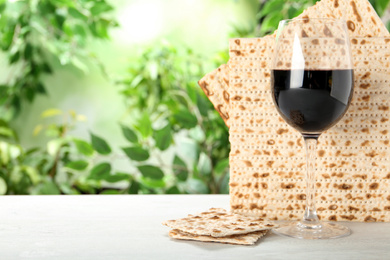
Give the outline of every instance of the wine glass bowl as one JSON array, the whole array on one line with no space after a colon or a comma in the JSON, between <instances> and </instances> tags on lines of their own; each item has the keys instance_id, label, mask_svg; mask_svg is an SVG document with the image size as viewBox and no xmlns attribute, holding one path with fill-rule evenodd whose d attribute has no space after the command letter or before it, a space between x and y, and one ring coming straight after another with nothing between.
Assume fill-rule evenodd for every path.
<instances>
[{"instance_id":1,"label":"wine glass bowl","mask_svg":"<svg viewBox=\"0 0 390 260\"><path fill-rule=\"evenodd\" d=\"M309 239L335 238L349 235L350 231L347 227L334 223L321 222L318 218L315 206L315 161L317 140L321 134L339 121L347 110L351 101L353 90L353 70L348 32L345 21L329 18L307 19L282 20L279 24L274 51L274 59L271 71L271 89L273 100L278 112L287 123L301 133L305 142L306 154L306 205L304 217L301 221L286 224L274 229L274 233L286 236Z\"/></svg>"}]
</instances>

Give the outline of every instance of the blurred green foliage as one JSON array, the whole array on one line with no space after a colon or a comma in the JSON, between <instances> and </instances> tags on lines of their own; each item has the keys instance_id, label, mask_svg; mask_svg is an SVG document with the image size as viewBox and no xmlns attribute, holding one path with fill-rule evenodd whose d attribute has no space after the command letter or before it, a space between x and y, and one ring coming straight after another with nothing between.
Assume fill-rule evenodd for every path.
<instances>
[{"instance_id":1,"label":"blurred green foliage","mask_svg":"<svg viewBox=\"0 0 390 260\"><path fill-rule=\"evenodd\" d=\"M100 145L105 141L91 134L91 141L87 141L68 136L68 131L83 117L72 111L66 113L54 109L46 111L42 114L43 118L61 116L65 119L59 124L51 124L46 127L45 132L50 139L45 148L36 148L27 150L20 145L16 131L10 128L9 123L19 114L24 102L33 102L36 95L47 93L43 81L43 77L53 73L53 68L57 66L72 66L87 73L89 63L94 63L103 68L93 53L88 52L88 40L93 39L109 39L108 33L109 29L117 25L110 12L113 8L104 0L82 0L78 1L68 0L26 0L12 1L0 0L0 48L7 55L9 66L9 72L0 86L0 134L0 194L58 194L97 193L100 186L100 179L94 175L95 154L106 153L107 147ZM80 171L92 168L90 178ZM33 131L37 134L45 127L39 124Z\"/></svg>"},{"instance_id":2,"label":"blurred green foliage","mask_svg":"<svg viewBox=\"0 0 390 260\"><path fill-rule=\"evenodd\" d=\"M277 28L279 21L285 19L290 19L295 17L302 13L306 8L315 4L318 0L302 0L298 1L288 0L273 0L269 1L265 1L261 7L259 12L257 16L259 20L259 24L257 33L261 36L274 32Z\"/></svg>"},{"instance_id":3,"label":"blurred green foliage","mask_svg":"<svg viewBox=\"0 0 390 260\"><path fill-rule=\"evenodd\" d=\"M18 115L24 101L32 102L37 94L46 94L46 89L42 77L53 72L53 64L60 64L64 66L70 64L85 72L89 69L85 62L94 60L94 53L89 53L87 46L88 38L108 39L108 30L117 25L114 19L107 14L114 8L103 0L82 0L78 1L66 0L41 0L37 1L31 0L8 1L0 0L0 49L7 54L11 71L7 79L0 87L0 118L8 121Z\"/></svg>"},{"instance_id":4,"label":"blurred green foliage","mask_svg":"<svg viewBox=\"0 0 390 260\"><path fill-rule=\"evenodd\" d=\"M62 119L61 123L50 123L46 125L38 125L34 130L34 134L39 134L42 130L50 139L45 148L35 148L27 150L18 143L16 134L7 125L3 120L1 123L3 129L0 142L0 194L67 194L98 193L103 191L100 183L103 178L110 180L113 178L118 179L119 174L110 172L106 168L102 170L96 162L97 156L109 154L110 150L109 145L101 138L90 132L90 141L82 140L72 136L68 136L68 132L74 128L78 122L86 120L84 116L76 114L74 111L65 112L56 109L52 109L42 112L42 118L61 117ZM125 178L130 178L127 174Z\"/></svg>"},{"instance_id":5,"label":"blurred green foliage","mask_svg":"<svg viewBox=\"0 0 390 260\"><path fill-rule=\"evenodd\" d=\"M197 81L213 68L227 61L227 51L218 52L213 59L204 57L183 46L161 41L143 49L137 59L132 61L124 78L116 83L127 109L117 127L121 130L126 142L119 150L112 146L107 138L90 131L88 141L68 134L71 130L83 123L85 117L73 111L47 110L42 113L42 122L33 131L35 135L44 134L49 138L46 146L28 149L21 146L17 132L8 125L15 118L25 102L34 102L34 96L47 93L41 77L52 73L57 65L70 65L88 73L88 63L93 62L105 70L93 54L88 51L89 39L109 39L109 30L117 24L111 16L112 6L103 0L34 0L22 0L14 2L0 0L0 47L7 55L10 67L10 72L4 84L0 86L0 194L151 194L228 193L229 169L228 155L229 151L228 131L219 115L197 85ZM295 17L316 0L293 1L269 0L259 4L257 19L250 28L235 27L230 37L244 37L261 36L274 31L280 20ZM131 166L126 172L116 170L115 160L118 156L126 158ZM388 0L370 1L381 16L388 5Z\"/></svg>"},{"instance_id":6,"label":"blurred green foliage","mask_svg":"<svg viewBox=\"0 0 390 260\"><path fill-rule=\"evenodd\" d=\"M122 91L128 110L128 116L133 122L129 124L122 124L122 130L129 143L123 150L137 169L137 188L152 193L228 193L228 161L229 145L227 128L219 115L197 85L197 81L206 73L205 68L207 61L200 56L193 53L191 49L175 46L167 42L163 42L146 49L129 69L129 77L122 81Z\"/></svg>"},{"instance_id":7,"label":"blurred green foliage","mask_svg":"<svg viewBox=\"0 0 390 260\"><path fill-rule=\"evenodd\" d=\"M243 27L235 26L230 36L231 37L261 37L273 32L277 29L279 21L285 19L290 19L295 17L302 13L304 9L315 4L318 0L302 0L298 1L290 0L269 0L265 1L261 1L256 17L256 21L253 22L251 26Z\"/></svg>"}]
</instances>

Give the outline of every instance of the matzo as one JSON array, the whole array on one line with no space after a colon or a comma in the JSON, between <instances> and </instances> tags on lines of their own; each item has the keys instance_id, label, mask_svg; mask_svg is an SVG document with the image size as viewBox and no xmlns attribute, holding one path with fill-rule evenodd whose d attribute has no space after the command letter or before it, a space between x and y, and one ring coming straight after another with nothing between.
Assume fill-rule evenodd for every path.
<instances>
[{"instance_id":1,"label":"matzo","mask_svg":"<svg viewBox=\"0 0 390 260\"><path fill-rule=\"evenodd\" d=\"M209 73L198 82L199 85L212 103L224 121L229 128L229 117L228 108L229 104L228 83L229 81L228 76L229 74L227 65L221 65L219 68Z\"/></svg>"},{"instance_id":2,"label":"matzo","mask_svg":"<svg viewBox=\"0 0 390 260\"><path fill-rule=\"evenodd\" d=\"M252 245L256 243L259 239L260 238L267 234L268 230L259 231L246 234L226 236L227 237L218 237L218 238L210 236L200 235L196 235L184 232L177 229L176 229L169 231L169 236L176 239L191 240L199 241L204 242L214 242L231 244L244 245Z\"/></svg>"},{"instance_id":3,"label":"matzo","mask_svg":"<svg viewBox=\"0 0 390 260\"><path fill-rule=\"evenodd\" d=\"M390 221L390 137L389 132L390 122L389 99L390 65L389 34L368 1L347 1L324 0L300 16L320 17L321 7L326 4L325 11L329 14L334 11L338 18L350 17L347 23L350 34L353 57L355 89L351 106L341 121L322 135L319 140L317 159L316 183L317 193L316 198L317 210L321 218L326 220L377 221ZM253 39L231 39L230 44L230 59L228 65L230 102L226 108L230 116L229 127L231 148L230 159L230 184L231 206L233 212L274 219L298 219L303 215L305 204L305 185L304 176L305 166L303 141L299 133L286 124L279 116L273 104L270 91L270 63L272 59L274 36L268 36L263 38Z\"/></svg>"},{"instance_id":4,"label":"matzo","mask_svg":"<svg viewBox=\"0 0 390 260\"><path fill-rule=\"evenodd\" d=\"M351 38L355 76L355 88L351 106L341 121L321 136L318 145L316 178L317 182L317 211L321 218L329 220L380 221L390 221L390 180L389 121L390 117L389 106L390 94L388 88L390 77L390 52L387 48L390 38ZM274 219L298 219L303 215L305 203L305 188L304 175L305 167L303 142L300 134L285 123L279 116L273 104L269 87L269 78L263 76L269 72L269 55L255 55L237 56L237 50L250 48L263 49L269 46L267 53L271 53L273 46L256 39L241 39L239 46L233 38L231 46L230 78L236 78L236 82L231 82L229 91L231 96L230 112L232 120L229 131L231 147L230 162L231 170L230 189L232 210L236 212ZM252 71L251 77L243 76L242 71ZM241 82L240 88L234 85ZM265 67L258 65L264 62ZM239 59L245 59L240 64Z\"/></svg>"},{"instance_id":5,"label":"matzo","mask_svg":"<svg viewBox=\"0 0 390 260\"><path fill-rule=\"evenodd\" d=\"M303 18L307 17L312 18L320 18L324 17L342 19L346 21L348 28L351 37L371 37L375 36L380 37L389 35L388 31L368 0L321 0L313 6L308 8L300 15L296 18Z\"/></svg>"},{"instance_id":6,"label":"matzo","mask_svg":"<svg viewBox=\"0 0 390 260\"><path fill-rule=\"evenodd\" d=\"M169 220L162 223L171 228L196 235L202 235L216 237L224 237L232 235L243 234L264 230L268 230L276 226L273 222L266 221L262 218L243 216L239 214L230 213L223 209L217 208L212 208L207 211L193 215L188 215L188 217L175 220Z\"/></svg>"}]
</instances>

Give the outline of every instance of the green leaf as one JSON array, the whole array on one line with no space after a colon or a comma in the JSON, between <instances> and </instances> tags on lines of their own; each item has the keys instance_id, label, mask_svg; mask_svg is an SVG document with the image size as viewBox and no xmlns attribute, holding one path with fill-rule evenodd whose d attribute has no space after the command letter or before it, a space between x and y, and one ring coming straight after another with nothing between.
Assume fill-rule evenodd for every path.
<instances>
[{"instance_id":1,"label":"green leaf","mask_svg":"<svg viewBox=\"0 0 390 260\"><path fill-rule=\"evenodd\" d=\"M388 8L390 1L390 0L377 0L379 5L380 5L382 10L383 10L381 15L380 15L382 18L382 14L383 16L385 10Z\"/></svg>"},{"instance_id":2,"label":"green leaf","mask_svg":"<svg viewBox=\"0 0 390 260\"><path fill-rule=\"evenodd\" d=\"M82 60L75 56L73 56L71 60L70 60L72 65L74 66L85 74L89 73L89 68L86 63L82 61Z\"/></svg>"},{"instance_id":3,"label":"green leaf","mask_svg":"<svg viewBox=\"0 0 390 260\"><path fill-rule=\"evenodd\" d=\"M107 176L105 179L105 181L112 183L120 182L121 181L130 180L130 175L125 173L115 173L115 174Z\"/></svg>"},{"instance_id":4,"label":"green leaf","mask_svg":"<svg viewBox=\"0 0 390 260\"><path fill-rule=\"evenodd\" d=\"M99 38L105 39L109 39L108 30L109 27L114 25L112 23L110 20L102 19L100 19L89 24L89 27L93 35Z\"/></svg>"},{"instance_id":5,"label":"green leaf","mask_svg":"<svg viewBox=\"0 0 390 260\"><path fill-rule=\"evenodd\" d=\"M111 165L109 163L105 162L104 162L97 165L92 169L88 178L88 179L99 180L103 180L107 178L110 174L111 169Z\"/></svg>"},{"instance_id":6,"label":"green leaf","mask_svg":"<svg viewBox=\"0 0 390 260\"><path fill-rule=\"evenodd\" d=\"M0 13L4 13L2 12L4 11L6 7L6 3L5 0L1 0L3 1L0 1Z\"/></svg>"},{"instance_id":7,"label":"green leaf","mask_svg":"<svg viewBox=\"0 0 390 260\"><path fill-rule=\"evenodd\" d=\"M150 116L146 111L145 114L144 112L139 120L138 120L136 125L135 126L135 127L141 134L144 138L151 136L153 132L151 120L150 122Z\"/></svg>"},{"instance_id":8,"label":"green leaf","mask_svg":"<svg viewBox=\"0 0 390 260\"><path fill-rule=\"evenodd\" d=\"M12 112L14 113L13 116L17 116L20 112L21 108L21 98L18 96L14 96L11 100L12 107L14 111Z\"/></svg>"},{"instance_id":9,"label":"green leaf","mask_svg":"<svg viewBox=\"0 0 390 260\"><path fill-rule=\"evenodd\" d=\"M90 10L92 16L96 16L102 14L102 13L107 12L113 10L113 8L111 6L104 2L96 2L92 7Z\"/></svg>"},{"instance_id":10,"label":"green leaf","mask_svg":"<svg viewBox=\"0 0 390 260\"><path fill-rule=\"evenodd\" d=\"M143 176L152 179L159 180L163 178L164 176L164 175L163 171L159 168L155 166L149 165L142 165L144 166L139 166L137 167L139 171L140 171Z\"/></svg>"},{"instance_id":11,"label":"green leaf","mask_svg":"<svg viewBox=\"0 0 390 260\"><path fill-rule=\"evenodd\" d=\"M25 49L24 48L24 52L23 56L25 60L31 60L32 58L33 50L33 46L29 43L27 43Z\"/></svg>"},{"instance_id":12,"label":"green leaf","mask_svg":"<svg viewBox=\"0 0 390 260\"><path fill-rule=\"evenodd\" d=\"M86 169L88 165L88 162L83 160L75 160L77 161L72 161L66 164L65 166L72 169L76 170L81 171Z\"/></svg>"},{"instance_id":13,"label":"green leaf","mask_svg":"<svg viewBox=\"0 0 390 260\"><path fill-rule=\"evenodd\" d=\"M144 161L148 159L149 157L149 152L141 147L139 146L134 146L132 147L122 148L122 149L131 160L140 161Z\"/></svg>"},{"instance_id":14,"label":"green leaf","mask_svg":"<svg viewBox=\"0 0 390 260\"><path fill-rule=\"evenodd\" d=\"M214 168L215 173L218 175L222 174L229 166L229 158L224 158L226 159L223 159L219 161L218 162Z\"/></svg>"},{"instance_id":15,"label":"green leaf","mask_svg":"<svg viewBox=\"0 0 390 260\"><path fill-rule=\"evenodd\" d=\"M19 61L20 57L20 53L21 52L17 51L16 52L10 55L9 59L9 63L12 64L13 64Z\"/></svg>"},{"instance_id":16,"label":"green leaf","mask_svg":"<svg viewBox=\"0 0 390 260\"><path fill-rule=\"evenodd\" d=\"M196 116L186 109L183 109L174 114L174 117L175 119L178 123L180 125L184 128L189 129L195 127L197 124L197 120Z\"/></svg>"},{"instance_id":17,"label":"green leaf","mask_svg":"<svg viewBox=\"0 0 390 260\"><path fill-rule=\"evenodd\" d=\"M20 147L4 141L0 141L0 162L4 165L6 165L16 159L20 159L18 158L22 153L22 148ZM15 166L19 166L17 165L14 166L14 168L19 168Z\"/></svg>"},{"instance_id":18,"label":"green leaf","mask_svg":"<svg viewBox=\"0 0 390 260\"><path fill-rule=\"evenodd\" d=\"M51 67L48 63L44 63L41 65L41 69L45 72L49 74L53 74L51 73L53 72ZM43 92L42 90L39 92L44 93L46 92L46 90L45 92L44 87L42 83L39 84L42 85L38 88L43 89Z\"/></svg>"},{"instance_id":19,"label":"green leaf","mask_svg":"<svg viewBox=\"0 0 390 260\"><path fill-rule=\"evenodd\" d=\"M61 191L61 193L69 195L80 195L80 192L75 189L68 183L63 183L59 185L59 187Z\"/></svg>"},{"instance_id":20,"label":"green leaf","mask_svg":"<svg viewBox=\"0 0 390 260\"><path fill-rule=\"evenodd\" d=\"M36 84L36 88L35 89L37 93L42 94L47 94L46 91L45 87L44 86L41 82L37 82ZM51 74L51 71L50 73L48 72L45 73Z\"/></svg>"},{"instance_id":21,"label":"green leaf","mask_svg":"<svg viewBox=\"0 0 390 260\"><path fill-rule=\"evenodd\" d=\"M8 137L13 138L15 137L15 132L11 129L8 127L6 127L0 126L0 136Z\"/></svg>"},{"instance_id":22,"label":"green leaf","mask_svg":"<svg viewBox=\"0 0 390 260\"><path fill-rule=\"evenodd\" d=\"M206 136L203 129L198 125L197 126L189 130L189 136L194 140L200 143L204 142L206 137Z\"/></svg>"},{"instance_id":23,"label":"green leaf","mask_svg":"<svg viewBox=\"0 0 390 260\"><path fill-rule=\"evenodd\" d=\"M136 134L133 130L126 126L122 125L121 124L121 129L124 136L128 141L134 143L138 142L138 138Z\"/></svg>"},{"instance_id":24,"label":"green leaf","mask_svg":"<svg viewBox=\"0 0 390 260\"><path fill-rule=\"evenodd\" d=\"M73 139L73 141L78 151L79 152L84 155L89 156L93 155L94 151L93 147L87 142L83 140L77 139Z\"/></svg>"},{"instance_id":25,"label":"green leaf","mask_svg":"<svg viewBox=\"0 0 390 260\"><path fill-rule=\"evenodd\" d=\"M186 107L190 106L189 103L188 99L186 98L187 96L187 94L182 92L176 92L172 93L172 100L170 100L176 104L183 105L180 107Z\"/></svg>"},{"instance_id":26,"label":"green leaf","mask_svg":"<svg viewBox=\"0 0 390 260\"><path fill-rule=\"evenodd\" d=\"M199 173L203 176L209 176L211 175L212 167L212 163L210 157L203 152L201 152L198 163L197 167L199 171Z\"/></svg>"},{"instance_id":27,"label":"green leaf","mask_svg":"<svg viewBox=\"0 0 390 260\"><path fill-rule=\"evenodd\" d=\"M0 17L0 31L3 31L10 22L10 20L6 13L2 13L2 15ZM0 38L0 47L1 45L1 36Z\"/></svg>"},{"instance_id":28,"label":"green leaf","mask_svg":"<svg viewBox=\"0 0 390 260\"><path fill-rule=\"evenodd\" d=\"M39 153L40 149L41 148L35 147L28 149L25 153L25 155L29 155L29 156L34 154Z\"/></svg>"},{"instance_id":29,"label":"green leaf","mask_svg":"<svg viewBox=\"0 0 390 260\"><path fill-rule=\"evenodd\" d=\"M144 79L144 76L141 74L140 74L135 77L134 78L131 82L129 86L130 88L134 88L138 86Z\"/></svg>"},{"instance_id":30,"label":"green leaf","mask_svg":"<svg viewBox=\"0 0 390 260\"><path fill-rule=\"evenodd\" d=\"M195 88L195 87L190 84L187 84L186 87L186 91L189 97L193 104L196 104L197 102L197 92Z\"/></svg>"},{"instance_id":31,"label":"green leaf","mask_svg":"<svg viewBox=\"0 0 390 260\"><path fill-rule=\"evenodd\" d=\"M73 186L75 187L77 192L81 192L80 191L85 194L95 194L96 192L96 190L90 185L86 182L79 182L77 181Z\"/></svg>"},{"instance_id":32,"label":"green leaf","mask_svg":"<svg viewBox=\"0 0 390 260\"><path fill-rule=\"evenodd\" d=\"M23 90L24 94L24 97L31 103L32 103L35 97L36 93L35 89L34 89L30 86L26 86L26 88L25 86Z\"/></svg>"},{"instance_id":33,"label":"green leaf","mask_svg":"<svg viewBox=\"0 0 390 260\"><path fill-rule=\"evenodd\" d=\"M263 7L260 11L258 17L258 18L262 18L263 16L268 15L271 13L280 12L285 4L285 0L274 0L272 1L266 1Z\"/></svg>"},{"instance_id":34,"label":"green leaf","mask_svg":"<svg viewBox=\"0 0 390 260\"><path fill-rule=\"evenodd\" d=\"M111 148L105 140L98 136L93 134L94 133L90 133L91 140L92 146L97 152L103 155L107 155L111 153Z\"/></svg>"},{"instance_id":35,"label":"green leaf","mask_svg":"<svg viewBox=\"0 0 390 260\"><path fill-rule=\"evenodd\" d=\"M197 92L197 103L196 103L198 108L201 115L205 117L208 116L209 111L210 107L210 102L205 95L200 96Z\"/></svg>"},{"instance_id":36,"label":"green leaf","mask_svg":"<svg viewBox=\"0 0 390 260\"><path fill-rule=\"evenodd\" d=\"M162 151L166 150L170 145L172 141L171 126L170 124L166 125L166 126L159 130L155 131L155 139L157 148L158 148Z\"/></svg>"},{"instance_id":37,"label":"green leaf","mask_svg":"<svg viewBox=\"0 0 390 260\"><path fill-rule=\"evenodd\" d=\"M173 186L171 187L167 190L166 191L165 193L168 194L181 194L181 193L177 186Z\"/></svg>"},{"instance_id":38,"label":"green leaf","mask_svg":"<svg viewBox=\"0 0 390 260\"><path fill-rule=\"evenodd\" d=\"M271 13L271 14L266 16L261 24L260 31L262 34L276 30L277 27L280 20L281 20L284 18L282 13L278 12L274 12L276 13Z\"/></svg>"},{"instance_id":39,"label":"green leaf","mask_svg":"<svg viewBox=\"0 0 390 260\"><path fill-rule=\"evenodd\" d=\"M186 181L188 177L188 169L186 164L179 156L175 155L173 162L173 171L176 176L178 180L182 181Z\"/></svg>"},{"instance_id":40,"label":"green leaf","mask_svg":"<svg viewBox=\"0 0 390 260\"><path fill-rule=\"evenodd\" d=\"M0 41L3 51L8 51L12 44L13 39L15 30L15 26L17 26L13 23L8 23L10 24L7 24L6 28L3 33L1 41Z\"/></svg>"},{"instance_id":41,"label":"green leaf","mask_svg":"<svg viewBox=\"0 0 390 260\"><path fill-rule=\"evenodd\" d=\"M25 174L29 177L33 185L37 185L41 180L41 176L37 169L33 167L29 166L23 166L22 169Z\"/></svg>"},{"instance_id":42,"label":"green leaf","mask_svg":"<svg viewBox=\"0 0 390 260\"><path fill-rule=\"evenodd\" d=\"M128 193L131 194L138 194L139 188L140 190L140 186L139 182L135 181L131 182L131 183L128 189Z\"/></svg>"},{"instance_id":43,"label":"green leaf","mask_svg":"<svg viewBox=\"0 0 390 260\"><path fill-rule=\"evenodd\" d=\"M287 16L288 18L292 18L295 17L296 13L297 14L299 15L303 10L302 8L297 9L296 6L292 5L288 7L287 12ZM299 11L299 14L298 13Z\"/></svg>"},{"instance_id":44,"label":"green leaf","mask_svg":"<svg viewBox=\"0 0 390 260\"><path fill-rule=\"evenodd\" d=\"M76 24L73 29L73 32L80 37L85 38L87 37L87 33L83 26L78 24Z\"/></svg>"},{"instance_id":45,"label":"green leaf","mask_svg":"<svg viewBox=\"0 0 390 260\"><path fill-rule=\"evenodd\" d=\"M11 88L6 85L0 85L0 106L3 106L6 101L8 101L9 94L8 93L10 89Z\"/></svg>"},{"instance_id":46,"label":"green leaf","mask_svg":"<svg viewBox=\"0 0 390 260\"><path fill-rule=\"evenodd\" d=\"M56 183L51 182L47 181L49 182L46 182L42 185L41 186L38 191L40 193L38 194L47 195L57 195L61 193L59 189L55 184Z\"/></svg>"},{"instance_id":47,"label":"green leaf","mask_svg":"<svg viewBox=\"0 0 390 260\"><path fill-rule=\"evenodd\" d=\"M78 19L84 21L84 22L88 21L88 17L82 13L78 10L72 7L71 6L68 10L69 15L76 19Z\"/></svg>"},{"instance_id":48,"label":"green leaf","mask_svg":"<svg viewBox=\"0 0 390 260\"><path fill-rule=\"evenodd\" d=\"M166 184L164 180L162 179L154 179L142 177L141 180L142 184L145 188L149 188L153 190L149 190L148 193L157 193L157 190L154 189L158 189L165 188L166 186Z\"/></svg>"},{"instance_id":49,"label":"green leaf","mask_svg":"<svg viewBox=\"0 0 390 260\"><path fill-rule=\"evenodd\" d=\"M66 22L65 22L62 28L63 32L69 37L73 37L74 36L73 27L72 29L72 24L70 24L69 20ZM57 50L52 51L54 50L51 51L56 52Z\"/></svg>"}]
</instances>

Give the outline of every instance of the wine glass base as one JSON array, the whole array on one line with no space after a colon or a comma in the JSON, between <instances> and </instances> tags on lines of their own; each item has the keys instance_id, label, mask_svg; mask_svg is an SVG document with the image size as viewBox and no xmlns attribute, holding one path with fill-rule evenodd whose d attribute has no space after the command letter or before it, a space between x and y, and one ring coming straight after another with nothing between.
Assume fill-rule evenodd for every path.
<instances>
[{"instance_id":1,"label":"wine glass base","mask_svg":"<svg viewBox=\"0 0 390 260\"><path fill-rule=\"evenodd\" d=\"M321 222L316 225L306 225L299 221L289 222L285 224L281 224L278 228L273 229L272 232L279 235L296 238L305 239L323 239L338 238L347 236L351 234L351 230L349 228L339 224L327 222Z\"/></svg>"}]
</instances>

